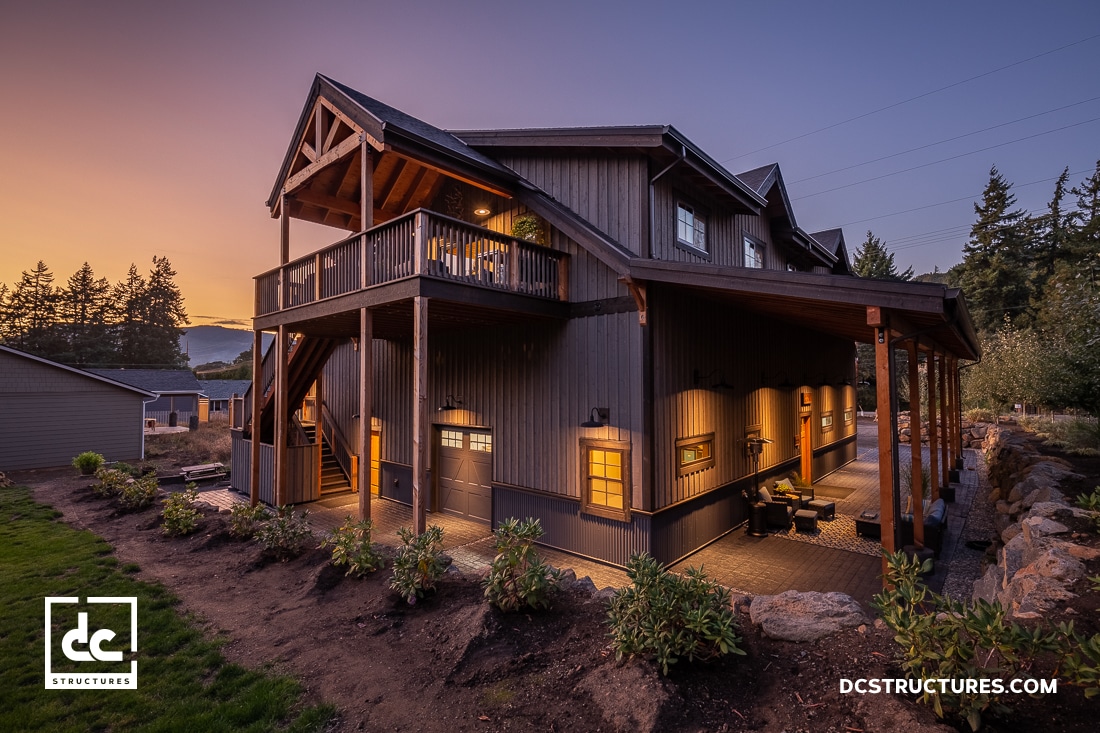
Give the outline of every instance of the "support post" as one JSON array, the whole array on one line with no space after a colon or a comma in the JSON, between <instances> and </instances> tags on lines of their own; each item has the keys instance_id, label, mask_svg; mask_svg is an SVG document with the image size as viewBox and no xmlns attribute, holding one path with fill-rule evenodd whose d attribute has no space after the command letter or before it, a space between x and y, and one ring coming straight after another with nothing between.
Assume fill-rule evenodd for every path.
<instances>
[{"instance_id":1,"label":"support post","mask_svg":"<svg viewBox=\"0 0 1100 733\"><path fill-rule=\"evenodd\" d=\"M275 417L274 448L275 456L273 498L275 506L283 506L286 502L287 462L288 413L288 331L286 325L279 325L275 346Z\"/></svg>"},{"instance_id":2,"label":"support post","mask_svg":"<svg viewBox=\"0 0 1100 733\"><path fill-rule=\"evenodd\" d=\"M897 434L895 370L887 315L877 307L868 307L868 324L874 328L874 341L876 360L876 406L878 417L878 446L880 521L881 542L884 550L891 553L897 550L897 524L898 506L896 446ZM884 577L887 569L885 557L882 558L882 568Z\"/></svg>"},{"instance_id":3,"label":"support post","mask_svg":"<svg viewBox=\"0 0 1100 733\"><path fill-rule=\"evenodd\" d=\"M923 480L920 395L919 372L918 358L919 354L918 345L914 339L907 344L908 359L910 414L911 481L911 492L914 545L919 548L924 547L923 523Z\"/></svg>"},{"instance_id":4,"label":"support post","mask_svg":"<svg viewBox=\"0 0 1100 733\"><path fill-rule=\"evenodd\" d=\"M361 307L360 312L359 354L359 427L356 450L358 457L357 483L359 520L371 519L371 500L370 469L373 459L371 452L371 431L373 404L373 323L371 310Z\"/></svg>"},{"instance_id":5,"label":"support post","mask_svg":"<svg viewBox=\"0 0 1100 733\"><path fill-rule=\"evenodd\" d=\"M928 399L929 441L929 460L930 496L933 501L939 498L940 477L939 472L939 430L940 412L937 403L939 396L936 386L936 376L937 372L935 351L928 351L926 360L927 368L926 378Z\"/></svg>"},{"instance_id":6,"label":"support post","mask_svg":"<svg viewBox=\"0 0 1100 733\"><path fill-rule=\"evenodd\" d=\"M946 389L946 381L945 374L947 370L947 362L946 355L941 355L938 373L938 390L941 400L943 414L941 418L943 429L940 448L941 462L940 471L942 486L946 487L949 483L949 452L950 434L949 430L950 420L950 407L948 395Z\"/></svg>"},{"instance_id":7,"label":"support post","mask_svg":"<svg viewBox=\"0 0 1100 733\"><path fill-rule=\"evenodd\" d=\"M250 502L251 507L257 507L259 500L261 446L260 421L264 394L262 338L263 332L259 330L254 330L253 349L253 371L251 429Z\"/></svg>"},{"instance_id":8,"label":"support post","mask_svg":"<svg viewBox=\"0 0 1100 733\"><path fill-rule=\"evenodd\" d=\"M963 454L962 439L962 430L961 425L962 419L961 396L961 374L958 365L958 360L955 356L951 357L952 371L953 401L955 408L955 422L956 428L954 437L957 463L955 467L962 469Z\"/></svg>"},{"instance_id":9,"label":"support post","mask_svg":"<svg viewBox=\"0 0 1100 733\"><path fill-rule=\"evenodd\" d=\"M427 351L428 299L419 295L414 297L413 412L413 530L418 535L426 530L427 468L429 429L427 396L428 386L428 355ZM369 465L365 465L360 473L369 474Z\"/></svg>"},{"instance_id":10,"label":"support post","mask_svg":"<svg viewBox=\"0 0 1100 733\"><path fill-rule=\"evenodd\" d=\"M360 220L361 230L365 232L373 227L373 159L372 150L364 137L361 147L360 196ZM365 233L361 238L360 277L360 287L364 288L372 285L373 271L373 248L368 237Z\"/></svg>"},{"instance_id":11,"label":"support post","mask_svg":"<svg viewBox=\"0 0 1100 733\"><path fill-rule=\"evenodd\" d=\"M321 499L323 477L323 418L322 409L324 392L322 375L318 375L314 385L314 394L315 448L316 464L315 468L316 498Z\"/></svg>"}]
</instances>

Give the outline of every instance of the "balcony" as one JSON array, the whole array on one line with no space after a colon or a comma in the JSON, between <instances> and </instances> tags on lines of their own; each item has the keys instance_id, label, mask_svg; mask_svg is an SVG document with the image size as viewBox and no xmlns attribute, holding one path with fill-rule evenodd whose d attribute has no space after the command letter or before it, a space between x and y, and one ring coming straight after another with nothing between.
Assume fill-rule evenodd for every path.
<instances>
[{"instance_id":1,"label":"balcony","mask_svg":"<svg viewBox=\"0 0 1100 733\"><path fill-rule=\"evenodd\" d=\"M256 317L319 302L404 279L420 276L466 284L474 287L520 294L547 300L567 301L568 255L436 213L418 209L256 277Z\"/></svg>"}]
</instances>

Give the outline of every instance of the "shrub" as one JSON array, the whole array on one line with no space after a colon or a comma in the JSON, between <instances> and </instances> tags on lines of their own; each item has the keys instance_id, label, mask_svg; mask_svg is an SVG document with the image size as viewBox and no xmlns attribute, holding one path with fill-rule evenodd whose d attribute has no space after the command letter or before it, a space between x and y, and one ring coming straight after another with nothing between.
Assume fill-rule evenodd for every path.
<instances>
[{"instance_id":1,"label":"shrub","mask_svg":"<svg viewBox=\"0 0 1100 733\"><path fill-rule=\"evenodd\" d=\"M351 516L347 515L344 524L330 533L321 543L320 547L333 546L332 555L332 564L338 567L346 565L348 569L345 575L363 576L383 566L384 560L371 540L373 525L371 520L354 521Z\"/></svg>"},{"instance_id":2,"label":"shrub","mask_svg":"<svg viewBox=\"0 0 1100 733\"><path fill-rule=\"evenodd\" d=\"M138 509L151 505L156 497L158 486L157 477L151 473L137 479L129 478L122 484L118 498L119 504L126 509Z\"/></svg>"},{"instance_id":3,"label":"shrub","mask_svg":"<svg viewBox=\"0 0 1100 733\"><path fill-rule=\"evenodd\" d=\"M253 507L248 504L237 503L230 509L229 532L231 536L243 539L250 539L254 537L258 529L268 516L268 512L262 504Z\"/></svg>"},{"instance_id":4,"label":"shrub","mask_svg":"<svg viewBox=\"0 0 1100 733\"><path fill-rule=\"evenodd\" d=\"M1090 494L1080 494L1077 498L1076 502L1079 507L1095 513L1092 517L1093 524L1095 529L1100 533L1100 486L1096 486Z\"/></svg>"},{"instance_id":5,"label":"shrub","mask_svg":"<svg viewBox=\"0 0 1100 733\"><path fill-rule=\"evenodd\" d=\"M397 533L403 544L396 554L390 587L404 598L409 605L413 605L428 592L434 590L438 581L442 578L445 568L442 558L442 528L432 525L422 534L416 535L408 528L400 528Z\"/></svg>"},{"instance_id":6,"label":"shrub","mask_svg":"<svg viewBox=\"0 0 1100 733\"><path fill-rule=\"evenodd\" d=\"M103 466L105 459L101 454L89 451L85 451L74 457L71 464L78 469L84 475L92 475Z\"/></svg>"},{"instance_id":7,"label":"shrub","mask_svg":"<svg viewBox=\"0 0 1100 733\"><path fill-rule=\"evenodd\" d=\"M255 532L255 538L267 552L284 561L300 553L305 543L312 535L307 521L308 511L304 511L300 514L293 511L292 507L284 505L276 508L275 514L259 524Z\"/></svg>"},{"instance_id":8,"label":"shrub","mask_svg":"<svg viewBox=\"0 0 1100 733\"><path fill-rule=\"evenodd\" d=\"M114 468L104 468L97 469L95 475L97 482L91 486L93 493L101 497L108 497L121 494L122 489L126 483L133 479L129 475Z\"/></svg>"},{"instance_id":9,"label":"shrub","mask_svg":"<svg viewBox=\"0 0 1100 733\"><path fill-rule=\"evenodd\" d=\"M133 466L125 462L119 461L112 466L113 469L132 477L138 477L142 475L142 472L137 469Z\"/></svg>"},{"instance_id":10,"label":"shrub","mask_svg":"<svg viewBox=\"0 0 1100 733\"><path fill-rule=\"evenodd\" d=\"M971 422L994 423L997 421L996 415L991 409L977 407L966 410L964 414L965 419Z\"/></svg>"},{"instance_id":11,"label":"shrub","mask_svg":"<svg viewBox=\"0 0 1100 733\"><path fill-rule=\"evenodd\" d=\"M198 496L196 484L188 483L186 491L172 493L163 500L164 508L162 512L164 534L181 536L189 534L196 530L201 513L193 506Z\"/></svg>"},{"instance_id":12,"label":"shrub","mask_svg":"<svg viewBox=\"0 0 1100 733\"><path fill-rule=\"evenodd\" d=\"M920 561L898 552L887 555L887 589L874 597L873 603L901 648L901 665L911 679L946 678L951 679L1012 678L1030 669L1037 654L1065 647L1065 635L1005 623L1005 612L1000 604L977 600L972 605L930 592L920 580L920 573L931 570L932 560ZM956 695L950 687L935 694L924 691L919 699L932 707L939 717L956 712L976 731L981 725L981 715L988 710L1002 713L1009 712L995 692L967 691Z\"/></svg>"},{"instance_id":13,"label":"shrub","mask_svg":"<svg viewBox=\"0 0 1100 733\"><path fill-rule=\"evenodd\" d=\"M530 518L522 522L512 517L503 521L494 532L496 555L491 565L489 573L482 582L485 596L491 604L506 612L518 610L525 605L534 608L549 608L552 594L559 589L562 574L541 560L533 544L543 533L539 520Z\"/></svg>"},{"instance_id":14,"label":"shrub","mask_svg":"<svg viewBox=\"0 0 1100 733\"><path fill-rule=\"evenodd\" d=\"M670 665L683 658L703 660L730 653L745 655L738 645L741 640L736 634L737 626L729 592L715 581L707 578L701 569L691 568L682 576L668 572L665 567L647 554L633 555L626 568L632 585L618 590L610 602L609 613L612 641L617 657L640 655L654 657L666 676Z\"/></svg>"}]
</instances>

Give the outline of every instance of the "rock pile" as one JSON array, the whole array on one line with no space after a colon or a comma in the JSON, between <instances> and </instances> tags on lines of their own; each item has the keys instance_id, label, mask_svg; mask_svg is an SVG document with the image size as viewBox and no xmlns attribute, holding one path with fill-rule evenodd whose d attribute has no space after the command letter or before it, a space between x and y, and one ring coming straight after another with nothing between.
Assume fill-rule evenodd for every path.
<instances>
[{"instance_id":1,"label":"rock pile","mask_svg":"<svg viewBox=\"0 0 1100 733\"><path fill-rule=\"evenodd\" d=\"M992 426L986 423L976 423L963 419L960 426L962 448L977 448L981 446L989 430ZM913 433L909 412L899 412L898 417L898 426L899 442L909 444L912 440ZM920 439L923 444L928 444L929 421L925 420L921 422ZM937 420L937 426L942 424Z\"/></svg>"},{"instance_id":2,"label":"rock pile","mask_svg":"<svg viewBox=\"0 0 1100 733\"><path fill-rule=\"evenodd\" d=\"M1001 603L1012 617L1023 618L1039 617L1057 602L1075 597L1067 587L1086 575L1083 561L1100 557L1100 551L1072 541L1089 533L1094 513L1071 506L1061 490L1067 483L1081 478L1063 461L1041 455L1021 437L996 427L990 427L983 448L989 463L990 500L996 507L995 524L1003 546L997 550L997 560L974 586L973 597Z\"/></svg>"}]
</instances>

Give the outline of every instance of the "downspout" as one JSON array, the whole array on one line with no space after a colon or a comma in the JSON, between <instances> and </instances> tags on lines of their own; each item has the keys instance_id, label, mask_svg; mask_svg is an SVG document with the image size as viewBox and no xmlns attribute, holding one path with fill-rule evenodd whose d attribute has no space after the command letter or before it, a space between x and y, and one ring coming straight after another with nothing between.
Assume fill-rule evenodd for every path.
<instances>
[{"instance_id":1,"label":"downspout","mask_svg":"<svg viewBox=\"0 0 1100 733\"><path fill-rule=\"evenodd\" d=\"M144 433L146 416L146 405L158 400L159 396L154 396L148 400L143 399L142 402L143 408L142 423L141 460L145 461L145 437Z\"/></svg>"},{"instance_id":2,"label":"downspout","mask_svg":"<svg viewBox=\"0 0 1100 733\"><path fill-rule=\"evenodd\" d=\"M655 201L654 192L654 186L655 182L669 172L672 168L681 163L686 159L686 145L682 144L680 156L669 164L657 174L650 179L649 184L648 196L649 200L649 226L648 247L647 258L653 260L655 215L654 210Z\"/></svg>"}]
</instances>

